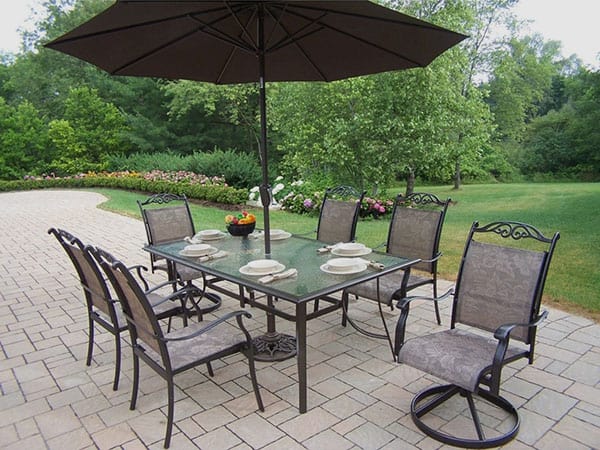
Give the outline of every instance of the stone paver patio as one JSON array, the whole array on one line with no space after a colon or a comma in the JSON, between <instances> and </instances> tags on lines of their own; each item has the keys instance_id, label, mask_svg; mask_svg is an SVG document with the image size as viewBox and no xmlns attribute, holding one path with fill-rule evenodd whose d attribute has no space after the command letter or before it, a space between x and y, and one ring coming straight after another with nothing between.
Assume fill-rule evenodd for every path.
<instances>
[{"instance_id":1,"label":"stone paver patio","mask_svg":"<svg viewBox=\"0 0 600 450\"><path fill-rule=\"evenodd\" d=\"M98 331L92 367L85 366L87 320L81 290L69 260L54 238L46 233L49 227L62 227L88 243L101 246L129 264L148 262L148 256L142 249L146 237L141 221L97 209L104 196L82 191L37 191L0 193L0 449L127 449L162 448L166 418L166 383L142 364L142 377L136 411L130 411L131 358L125 333L123 368L118 392L112 390L114 352L111 334ZM215 370L214 380L209 378L204 367L178 375L172 449L425 449L442 448L440 444L424 436L413 424L407 411L414 393L435 381L418 371L392 362L387 344L363 336L341 325L339 312L308 322L309 412L298 415L295 359L276 363L258 363L258 376L266 411L258 413L242 356L227 357ZM600 448L600 327L589 320L551 308L548 320L540 327L535 364L517 363L506 369L502 393L518 407L522 421L520 434L506 448L565 449ZM414 308L409 330L416 334L437 328L430 305ZM379 322L374 305L353 303L352 316L375 326ZM252 334L260 334L265 328L264 313L251 310L254 318L248 323ZM459 413L443 418L449 427L462 427L463 419ZM236 301L226 298L216 316L239 307ZM278 320L278 329L294 333L291 324ZM449 324L449 303L442 308L444 325ZM394 326L397 312L388 312L390 326ZM490 416L484 420L487 426L498 426Z\"/></svg>"}]
</instances>

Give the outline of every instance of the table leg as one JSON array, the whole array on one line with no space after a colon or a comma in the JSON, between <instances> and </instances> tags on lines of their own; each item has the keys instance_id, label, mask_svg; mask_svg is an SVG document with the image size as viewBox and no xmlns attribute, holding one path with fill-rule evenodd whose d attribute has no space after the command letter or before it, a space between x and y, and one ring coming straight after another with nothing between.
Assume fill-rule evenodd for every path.
<instances>
[{"instance_id":1,"label":"table leg","mask_svg":"<svg viewBox=\"0 0 600 450\"><path fill-rule=\"evenodd\" d=\"M276 332L275 316L273 312L267 310L267 332L264 334L253 339L255 351L254 359L258 361L281 361L296 356L296 337L285 334ZM267 304L270 309L274 307L272 295L267 295Z\"/></svg>"},{"instance_id":2,"label":"table leg","mask_svg":"<svg viewBox=\"0 0 600 450\"><path fill-rule=\"evenodd\" d=\"M304 414L307 410L307 351L306 347L307 343L306 310L306 302L296 304L296 322L297 356L297 365L299 389L299 412Z\"/></svg>"}]
</instances>

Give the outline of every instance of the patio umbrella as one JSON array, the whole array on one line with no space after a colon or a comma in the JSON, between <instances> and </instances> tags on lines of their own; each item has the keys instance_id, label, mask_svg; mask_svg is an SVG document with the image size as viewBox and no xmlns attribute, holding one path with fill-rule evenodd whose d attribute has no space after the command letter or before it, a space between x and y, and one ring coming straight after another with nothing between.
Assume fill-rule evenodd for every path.
<instances>
[{"instance_id":1,"label":"patio umbrella","mask_svg":"<svg viewBox=\"0 0 600 450\"><path fill-rule=\"evenodd\" d=\"M403 14L365 0L291 0L287 1L265 0L119 0L109 8L73 30L45 45L89 62L113 75L157 77L169 79L185 79L224 84L258 82L260 109L260 156L262 172L261 197L264 210L265 256L270 257L269 180L267 151L266 82L287 81L330 81L362 75L426 66L444 51L463 40L465 36Z\"/></svg>"}]
</instances>

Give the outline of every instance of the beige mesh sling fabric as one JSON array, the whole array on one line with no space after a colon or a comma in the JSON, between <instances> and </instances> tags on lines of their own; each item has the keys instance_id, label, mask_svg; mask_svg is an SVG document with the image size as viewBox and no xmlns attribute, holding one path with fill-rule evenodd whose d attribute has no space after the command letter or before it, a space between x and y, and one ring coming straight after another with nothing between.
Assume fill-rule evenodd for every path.
<instances>
[{"instance_id":1,"label":"beige mesh sling fabric","mask_svg":"<svg viewBox=\"0 0 600 450\"><path fill-rule=\"evenodd\" d=\"M350 242L355 239L360 207L365 192L358 192L354 188L347 186L340 186L326 190L320 211L320 215L317 230L317 240L321 241L327 244L334 244L340 242Z\"/></svg>"}]
</instances>

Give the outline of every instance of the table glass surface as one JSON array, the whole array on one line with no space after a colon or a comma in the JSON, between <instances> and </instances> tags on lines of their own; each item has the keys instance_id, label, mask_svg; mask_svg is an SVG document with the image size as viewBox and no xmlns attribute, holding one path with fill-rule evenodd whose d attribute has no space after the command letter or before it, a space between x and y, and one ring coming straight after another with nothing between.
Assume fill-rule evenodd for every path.
<instances>
[{"instance_id":1,"label":"table glass surface","mask_svg":"<svg viewBox=\"0 0 600 450\"><path fill-rule=\"evenodd\" d=\"M190 243L182 241L146 246L144 249L152 253L210 274L247 286L292 302L309 301L325 294L332 293L359 282L415 264L419 260L396 257L380 252L374 252L361 257L370 261L375 261L384 265L384 269L380 270L369 267L364 271L356 274L331 274L323 272L320 267L330 259L338 257L329 252L321 253L316 250L324 246L323 242L298 236L292 236L286 239L271 240L271 258L284 265L288 269L295 268L298 272L297 276L273 281L264 285L258 281L262 277L241 274L239 269L251 261L264 258L264 240L260 237L235 237L227 234L223 239L204 242L229 254L224 257L202 262L196 257L181 256L180 251Z\"/></svg>"}]
</instances>

